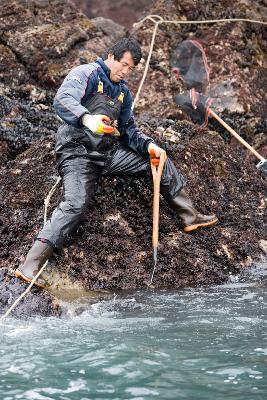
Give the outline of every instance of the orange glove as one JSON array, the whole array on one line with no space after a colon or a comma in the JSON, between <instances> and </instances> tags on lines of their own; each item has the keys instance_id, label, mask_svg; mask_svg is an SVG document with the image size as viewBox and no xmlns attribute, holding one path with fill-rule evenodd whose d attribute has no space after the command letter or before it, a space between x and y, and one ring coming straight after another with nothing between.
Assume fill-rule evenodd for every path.
<instances>
[{"instance_id":1,"label":"orange glove","mask_svg":"<svg viewBox=\"0 0 267 400\"><path fill-rule=\"evenodd\" d=\"M156 157L155 152L155 150L153 149L149 151L151 163L155 166L158 166L160 162L160 158L158 157Z\"/></svg>"},{"instance_id":2,"label":"orange glove","mask_svg":"<svg viewBox=\"0 0 267 400\"><path fill-rule=\"evenodd\" d=\"M105 134L113 134L114 132L114 127L110 126L110 119L108 116L99 114L95 115L85 114L82 119L83 124L94 133L102 135Z\"/></svg>"},{"instance_id":3,"label":"orange glove","mask_svg":"<svg viewBox=\"0 0 267 400\"><path fill-rule=\"evenodd\" d=\"M148 147L148 152L150 156L151 162L154 166L158 166L160 162L160 155L163 150L159 147L153 143L150 143Z\"/></svg>"}]
</instances>

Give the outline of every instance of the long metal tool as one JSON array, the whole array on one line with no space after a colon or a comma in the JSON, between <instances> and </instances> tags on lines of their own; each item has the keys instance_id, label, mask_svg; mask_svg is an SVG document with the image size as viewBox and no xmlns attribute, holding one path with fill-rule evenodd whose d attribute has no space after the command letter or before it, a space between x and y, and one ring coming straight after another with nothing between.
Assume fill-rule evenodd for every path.
<instances>
[{"instance_id":1,"label":"long metal tool","mask_svg":"<svg viewBox=\"0 0 267 400\"><path fill-rule=\"evenodd\" d=\"M179 94L175 96L175 101L191 118L196 123L201 124L202 127L206 127L208 123L208 117L211 116L217 120L220 124L244 146L260 160L256 167L267 177L267 160L262 156L239 135L210 108L212 101L213 100L206 95L209 82L210 69L208 65L208 60L204 49L200 42L196 40L185 40L179 44L172 54L171 63L173 71L177 78L181 78L189 90L189 94Z\"/></svg>"},{"instance_id":2,"label":"long metal tool","mask_svg":"<svg viewBox=\"0 0 267 400\"><path fill-rule=\"evenodd\" d=\"M209 97L195 91L194 87L188 93L176 95L175 98L176 104L182 108L190 117L195 123L202 123L202 127L207 125L208 121L208 117L212 117L218 121L223 127L256 157L260 160L256 166L266 177L267 175L267 160L261 155L247 142L233 129L221 118L210 108L210 99Z\"/></svg>"},{"instance_id":3,"label":"long metal tool","mask_svg":"<svg viewBox=\"0 0 267 400\"><path fill-rule=\"evenodd\" d=\"M209 107L208 111L209 115L216 119L222 126L226 129L244 146L256 156L260 161L257 165L257 168L261 170L266 174L267 168L267 160L265 160L263 156L262 156L251 146L233 129L224 121L211 109Z\"/></svg>"},{"instance_id":4,"label":"long metal tool","mask_svg":"<svg viewBox=\"0 0 267 400\"><path fill-rule=\"evenodd\" d=\"M161 177L167 156L165 151L161 153L160 158L159 165L157 166L154 165L151 159L151 168L152 172L154 189L153 204L153 231L152 236L153 254L153 258L154 264L152 273L150 281L148 285L150 286L152 283L156 267L157 261L158 240L159 232L159 211L160 189L160 185Z\"/></svg>"}]
</instances>

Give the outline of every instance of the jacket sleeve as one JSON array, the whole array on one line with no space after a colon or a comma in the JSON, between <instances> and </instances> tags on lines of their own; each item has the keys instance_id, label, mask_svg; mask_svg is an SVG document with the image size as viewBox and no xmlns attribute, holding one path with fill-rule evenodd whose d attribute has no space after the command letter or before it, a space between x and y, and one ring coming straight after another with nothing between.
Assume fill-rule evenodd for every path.
<instances>
[{"instance_id":1,"label":"jacket sleeve","mask_svg":"<svg viewBox=\"0 0 267 400\"><path fill-rule=\"evenodd\" d=\"M149 143L153 142L154 143L153 139L144 134L137 126L135 122L133 114L131 110L132 104L132 97L129 91L128 92L122 106L119 122L118 128L121 134L120 142L126 145L138 153L145 156L148 152L148 147Z\"/></svg>"},{"instance_id":2,"label":"jacket sleeve","mask_svg":"<svg viewBox=\"0 0 267 400\"><path fill-rule=\"evenodd\" d=\"M85 64L72 69L71 71L65 78L56 95L53 104L55 109L58 116L68 124L78 128L82 126L81 118L85 113L89 113L87 109L82 105L82 100L85 94L85 90L88 93L93 92L94 87L96 83L96 74L92 73L97 69L94 65L89 64Z\"/></svg>"}]
</instances>

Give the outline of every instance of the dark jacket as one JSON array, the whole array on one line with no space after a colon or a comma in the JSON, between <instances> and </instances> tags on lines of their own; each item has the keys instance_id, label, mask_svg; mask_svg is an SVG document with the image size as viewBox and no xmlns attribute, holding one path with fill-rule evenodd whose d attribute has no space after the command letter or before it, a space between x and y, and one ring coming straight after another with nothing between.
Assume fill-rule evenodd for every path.
<instances>
[{"instance_id":1,"label":"dark jacket","mask_svg":"<svg viewBox=\"0 0 267 400\"><path fill-rule=\"evenodd\" d=\"M149 143L154 141L141 132L136 125L131 111L132 103L132 96L124 81L117 83L112 82L109 78L110 70L100 57L95 63L85 64L75 68L67 75L58 91L54 101L54 106L58 116L68 124L76 128L82 128L82 124L81 120L84 114L89 112L85 106L89 98L97 92L99 78L103 83L104 93L112 99L117 99L122 91L124 93L124 97L118 121L118 129L122 135L118 140L140 154L147 154L147 148Z\"/></svg>"}]
</instances>

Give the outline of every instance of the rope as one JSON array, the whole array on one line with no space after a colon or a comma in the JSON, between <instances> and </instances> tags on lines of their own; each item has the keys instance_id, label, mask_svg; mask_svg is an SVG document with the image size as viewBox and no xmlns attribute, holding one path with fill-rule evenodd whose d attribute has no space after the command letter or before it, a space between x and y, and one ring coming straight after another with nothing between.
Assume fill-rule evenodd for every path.
<instances>
[{"instance_id":1,"label":"rope","mask_svg":"<svg viewBox=\"0 0 267 400\"><path fill-rule=\"evenodd\" d=\"M30 290L34 283L38 278L41 273L42 273L48 262L48 260L47 260L40 270L36 275L30 284L27 288L19 297L12 305L2 317L1 315L0 322L4 320L11 312L19 303L26 295Z\"/></svg>"},{"instance_id":2,"label":"rope","mask_svg":"<svg viewBox=\"0 0 267 400\"><path fill-rule=\"evenodd\" d=\"M267 25L267 22L263 21L247 19L240 18L234 19L236 18L225 19L203 20L199 21L191 20L164 20L161 16L157 15L148 15L137 23L133 24L133 27L139 29L143 24L146 20L150 20L155 24L150 45L150 48L145 67L143 75L136 95L132 105L132 111L138 101L143 85L146 78L153 49L157 30L160 24L173 24L177 25L184 24L210 24L228 22L246 22Z\"/></svg>"},{"instance_id":3,"label":"rope","mask_svg":"<svg viewBox=\"0 0 267 400\"><path fill-rule=\"evenodd\" d=\"M153 32L150 47L150 49L146 63L146 64L143 76L141 81L136 95L132 105L132 111L134 108L136 103L139 98L140 93L148 71L150 60L152 53L154 45L156 34L159 24L163 21L162 18L160 17L158 18L161 18L160 20L156 21L152 18L151 19L154 23L155 21L155 26Z\"/></svg>"},{"instance_id":4,"label":"rope","mask_svg":"<svg viewBox=\"0 0 267 400\"><path fill-rule=\"evenodd\" d=\"M11 312L20 302L26 295L31 289L34 284L40 275L41 275L48 263L48 259L42 267L35 276L28 287L27 288L12 305L6 312L3 316L0 317L0 322L4 320ZM49 204L51 198L56 189L57 186L61 180L61 177L58 177L56 182L51 189L48 194L44 201L45 208L44 211L44 223L46 223L47 219L47 211Z\"/></svg>"},{"instance_id":5,"label":"rope","mask_svg":"<svg viewBox=\"0 0 267 400\"><path fill-rule=\"evenodd\" d=\"M160 19L161 23L180 24L208 24L212 23L229 22L243 22L256 23L260 24L267 25L267 21L262 21L249 19L239 18L220 19L204 20L164 20L161 16L157 15L148 15L140 21L134 24L133 23L133 27L137 28L137 29L148 19L154 22L155 22L154 18L156 18Z\"/></svg>"},{"instance_id":6,"label":"rope","mask_svg":"<svg viewBox=\"0 0 267 400\"><path fill-rule=\"evenodd\" d=\"M56 189L57 186L61 180L61 179L60 175L57 179L56 183L54 184L44 201L45 208L44 211L44 224L46 223L47 219L47 211L50 201L51 198Z\"/></svg>"}]
</instances>

